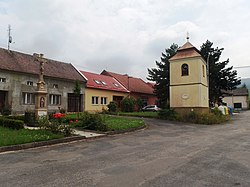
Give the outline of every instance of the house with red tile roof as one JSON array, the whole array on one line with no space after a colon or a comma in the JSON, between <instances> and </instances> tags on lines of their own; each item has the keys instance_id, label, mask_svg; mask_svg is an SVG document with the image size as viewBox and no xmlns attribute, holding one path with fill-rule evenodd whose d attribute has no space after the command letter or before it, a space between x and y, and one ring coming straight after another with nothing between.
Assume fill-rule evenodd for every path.
<instances>
[{"instance_id":1,"label":"house with red tile roof","mask_svg":"<svg viewBox=\"0 0 250 187\"><path fill-rule=\"evenodd\" d=\"M85 110L88 111L94 112L99 111L97 112L104 110L102 109L107 109L107 105L112 101L116 102L119 108L121 100L129 95L129 90L128 90L117 80L113 77L84 71L80 71L87 79L87 83L85 91Z\"/></svg>"},{"instance_id":2,"label":"house with red tile roof","mask_svg":"<svg viewBox=\"0 0 250 187\"><path fill-rule=\"evenodd\" d=\"M28 110L35 110L35 100L37 87L37 83L39 79L40 69L40 63L34 59L33 55L26 54L1 48L0 49L0 111L6 107L10 107L13 114L21 114ZM71 64L48 59L44 59L47 61L44 65L44 79L47 92L47 99L48 103L46 103L49 112L54 112L59 110L59 108L64 109L67 111L72 112L77 111L76 104L79 100L80 104L79 111L84 111L83 105L84 101L83 93L85 88L86 80L82 74ZM81 88L82 88L80 97L75 97L73 91L76 81L81 82Z\"/></svg>"},{"instance_id":3,"label":"house with red tile roof","mask_svg":"<svg viewBox=\"0 0 250 187\"><path fill-rule=\"evenodd\" d=\"M148 85L154 89L155 83L149 82L147 82Z\"/></svg>"},{"instance_id":4,"label":"house with red tile roof","mask_svg":"<svg viewBox=\"0 0 250 187\"><path fill-rule=\"evenodd\" d=\"M152 84L147 84L146 82L139 78L128 76L130 75L124 74L124 75L111 72L105 70L100 74L112 77L119 81L126 89L130 91L130 96L134 97L136 99L142 99L144 103L144 105L153 105L157 103L157 98L154 93L154 89L152 86Z\"/></svg>"}]
</instances>

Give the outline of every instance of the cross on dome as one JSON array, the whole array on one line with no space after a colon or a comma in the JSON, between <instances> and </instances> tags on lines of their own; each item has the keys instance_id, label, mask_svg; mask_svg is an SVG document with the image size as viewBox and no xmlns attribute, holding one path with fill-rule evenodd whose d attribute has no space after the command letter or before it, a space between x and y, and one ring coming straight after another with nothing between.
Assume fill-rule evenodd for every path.
<instances>
[{"instance_id":1,"label":"cross on dome","mask_svg":"<svg viewBox=\"0 0 250 187\"><path fill-rule=\"evenodd\" d=\"M187 32L187 38L186 36L187 42L189 42L189 38L190 38L189 36L189 32Z\"/></svg>"}]
</instances>

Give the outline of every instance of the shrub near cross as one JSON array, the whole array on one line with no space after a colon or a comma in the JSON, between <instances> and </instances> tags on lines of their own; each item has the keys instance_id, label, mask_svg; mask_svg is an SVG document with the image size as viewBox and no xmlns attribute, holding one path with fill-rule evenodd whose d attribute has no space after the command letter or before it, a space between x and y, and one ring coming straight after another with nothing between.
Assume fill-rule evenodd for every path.
<instances>
[{"instance_id":1,"label":"shrub near cross","mask_svg":"<svg viewBox=\"0 0 250 187\"><path fill-rule=\"evenodd\" d=\"M53 117L49 120L48 121L46 117L40 117L39 122L39 126L42 128L50 131L57 134L62 133L65 135L63 136L70 136L72 133L73 132L71 127L66 121L64 117L67 115L61 113L57 113L52 115Z\"/></svg>"},{"instance_id":2,"label":"shrub near cross","mask_svg":"<svg viewBox=\"0 0 250 187\"><path fill-rule=\"evenodd\" d=\"M9 128L18 130L24 128L24 122L20 120L9 119L4 117L0 117L0 126L6 127Z\"/></svg>"}]
</instances>

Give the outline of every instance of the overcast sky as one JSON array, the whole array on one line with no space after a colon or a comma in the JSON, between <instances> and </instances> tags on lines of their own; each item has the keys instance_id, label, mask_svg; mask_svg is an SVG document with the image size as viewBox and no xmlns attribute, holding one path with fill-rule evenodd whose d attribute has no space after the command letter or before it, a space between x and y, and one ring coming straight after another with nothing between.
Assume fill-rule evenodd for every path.
<instances>
[{"instance_id":1,"label":"overcast sky","mask_svg":"<svg viewBox=\"0 0 250 187\"><path fill-rule=\"evenodd\" d=\"M10 49L30 54L37 53L42 53L48 58L74 64L81 70L99 73L104 69L115 72L140 77L145 80L148 74L147 68L155 67L155 60L159 60L164 49L169 47L173 42L181 46L186 42L186 33L190 32L190 42L199 49L202 44L208 39L214 43L214 47L223 47L224 51L221 60L230 59L230 64L236 67L241 66L250 66L249 46L250 42L250 0L204 0L0 0L0 47L7 48L7 33L8 23L12 27L11 34L14 42ZM250 68L237 69L240 77L250 77Z\"/></svg>"}]
</instances>

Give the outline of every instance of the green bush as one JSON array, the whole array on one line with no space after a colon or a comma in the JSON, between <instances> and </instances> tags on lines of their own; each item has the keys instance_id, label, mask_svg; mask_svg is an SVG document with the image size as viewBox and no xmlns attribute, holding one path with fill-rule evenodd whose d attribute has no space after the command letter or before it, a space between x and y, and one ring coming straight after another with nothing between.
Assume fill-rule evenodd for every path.
<instances>
[{"instance_id":1,"label":"green bush","mask_svg":"<svg viewBox=\"0 0 250 187\"><path fill-rule=\"evenodd\" d=\"M24 128L24 121L11 119L8 119L4 117L1 117L0 120L0 126L3 126L4 127L18 130Z\"/></svg>"},{"instance_id":2,"label":"green bush","mask_svg":"<svg viewBox=\"0 0 250 187\"><path fill-rule=\"evenodd\" d=\"M183 121L188 122L199 124L204 124L208 125L215 124L219 124L225 122L229 120L229 116L222 115L220 112L216 111L215 110L215 114L214 112L206 113L201 113L191 112L186 115L183 117Z\"/></svg>"},{"instance_id":3,"label":"green bush","mask_svg":"<svg viewBox=\"0 0 250 187\"><path fill-rule=\"evenodd\" d=\"M142 99L140 98L139 97L136 101L138 111L141 111L143 107L144 103Z\"/></svg>"},{"instance_id":4,"label":"green bush","mask_svg":"<svg viewBox=\"0 0 250 187\"><path fill-rule=\"evenodd\" d=\"M64 136L71 136L73 132L73 130L70 125L63 124L62 126L61 124L61 132L62 132Z\"/></svg>"},{"instance_id":5,"label":"green bush","mask_svg":"<svg viewBox=\"0 0 250 187\"><path fill-rule=\"evenodd\" d=\"M117 104L113 101L112 101L106 106L108 107L108 111L111 112L116 112L117 110Z\"/></svg>"},{"instance_id":6,"label":"green bush","mask_svg":"<svg viewBox=\"0 0 250 187\"><path fill-rule=\"evenodd\" d=\"M40 127L40 128L50 131L55 134L57 134L61 133L65 136L69 136L71 135L73 131L70 125L63 123L62 124L62 120L61 118L59 119L52 119L48 120L46 116L42 116L38 118L38 123Z\"/></svg>"},{"instance_id":7,"label":"green bush","mask_svg":"<svg viewBox=\"0 0 250 187\"><path fill-rule=\"evenodd\" d=\"M24 121L25 119L24 115L19 115L15 116L6 116L5 118L9 119L18 120Z\"/></svg>"},{"instance_id":8,"label":"green bush","mask_svg":"<svg viewBox=\"0 0 250 187\"><path fill-rule=\"evenodd\" d=\"M76 121L78 119L77 115L72 116L74 115L67 116L66 114L65 118L64 116L62 120L64 123L70 123L72 121Z\"/></svg>"},{"instance_id":9,"label":"green bush","mask_svg":"<svg viewBox=\"0 0 250 187\"><path fill-rule=\"evenodd\" d=\"M63 114L67 113L66 112L66 109L62 108L61 107L59 112Z\"/></svg>"},{"instance_id":10,"label":"green bush","mask_svg":"<svg viewBox=\"0 0 250 187\"><path fill-rule=\"evenodd\" d=\"M97 114L91 114L87 112L84 112L80 117L79 122L77 124L78 127L85 128L90 130L103 131L107 131L107 126L104 122L104 120L101 115L96 113Z\"/></svg>"},{"instance_id":11,"label":"green bush","mask_svg":"<svg viewBox=\"0 0 250 187\"><path fill-rule=\"evenodd\" d=\"M192 111L188 113L183 116L183 121L185 122L198 123L196 122L200 120L198 118L200 117L199 114L194 111Z\"/></svg>"},{"instance_id":12,"label":"green bush","mask_svg":"<svg viewBox=\"0 0 250 187\"><path fill-rule=\"evenodd\" d=\"M132 97L128 97L124 98L121 102L121 111L124 112L133 112L134 110L135 103L135 99Z\"/></svg>"},{"instance_id":13,"label":"green bush","mask_svg":"<svg viewBox=\"0 0 250 187\"><path fill-rule=\"evenodd\" d=\"M215 109L211 109L211 112L217 116L222 116L223 114L222 113L218 108L218 107L213 108Z\"/></svg>"},{"instance_id":14,"label":"green bush","mask_svg":"<svg viewBox=\"0 0 250 187\"><path fill-rule=\"evenodd\" d=\"M158 116L160 119L173 120L179 121L181 117L180 116L179 114L172 109L163 109L159 111Z\"/></svg>"},{"instance_id":15,"label":"green bush","mask_svg":"<svg viewBox=\"0 0 250 187\"><path fill-rule=\"evenodd\" d=\"M1 114L4 116L8 116L11 115L11 107L10 106L6 106L1 110Z\"/></svg>"},{"instance_id":16,"label":"green bush","mask_svg":"<svg viewBox=\"0 0 250 187\"><path fill-rule=\"evenodd\" d=\"M48 117L49 119L53 119L54 118L53 115L56 114L56 111L52 111L54 112L48 112Z\"/></svg>"},{"instance_id":17,"label":"green bush","mask_svg":"<svg viewBox=\"0 0 250 187\"><path fill-rule=\"evenodd\" d=\"M33 126L31 127L36 126L37 126L36 118L35 113L35 112L26 111L24 117L24 123L28 126Z\"/></svg>"}]
</instances>

